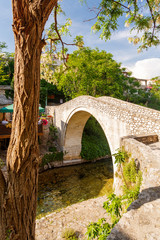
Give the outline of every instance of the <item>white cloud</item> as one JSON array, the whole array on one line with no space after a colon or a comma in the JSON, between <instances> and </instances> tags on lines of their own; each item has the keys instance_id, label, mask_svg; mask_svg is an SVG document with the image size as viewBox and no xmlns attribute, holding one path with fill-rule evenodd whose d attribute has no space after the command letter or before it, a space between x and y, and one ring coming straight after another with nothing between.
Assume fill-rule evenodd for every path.
<instances>
[{"instance_id":1,"label":"white cloud","mask_svg":"<svg viewBox=\"0 0 160 240\"><path fill-rule=\"evenodd\" d=\"M139 78L146 79L150 79L157 76L160 76L160 58L151 58L142 60L136 62L134 66L128 67L127 68L132 71L134 77Z\"/></svg>"},{"instance_id":2,"label":"white cloud","mask_svg":"<svg viewBox=\"0 0 160 240\"><path fill-rule=\"evenodd\" d=\"M111 39L112 40L119 40L124 39L129 37L130 33L130 31L128 30L121 30L123 31L118 31L112 34Z\"/></svg>"},{"instance_id":3,"label":"white cloud","mask_svg":"<svg viewBox=\"0 0 160 240\"><path fill-rule=\"evenodd\" d=\"M135 35L137 35L137 30L136 32L136 30L132 30L132 32L130 28L127 29L118 31L117 31L112 34L111 39L112 40L118 40L127 39L132 36L133 37ZM138 34L139 37L141 35L139 34Z\"/></svg>"}]
</instances>

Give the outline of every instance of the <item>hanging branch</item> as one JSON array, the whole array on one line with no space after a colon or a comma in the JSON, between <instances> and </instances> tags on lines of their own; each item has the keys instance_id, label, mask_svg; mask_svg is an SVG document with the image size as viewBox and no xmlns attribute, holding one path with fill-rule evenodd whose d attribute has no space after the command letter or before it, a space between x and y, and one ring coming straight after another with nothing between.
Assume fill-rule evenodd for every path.
<instances>
[{"instance_id":1,"label":"hanging branch","mask_svg":"<svg viewBox=\"0 0 160 240\"><path fill-rule=\"evenodd\" d=\"M59 39L57 40L61 40L60 41L62 45L62 52L64 65L66 66L66 64L64 60L65 59L64 50L64 43L58 30L57 23L57 14L58 4L56 3L54 10L54 16L55 26L55 30L57 34Z\"/></svg>"},{"instance_id":2,"label":"hanging branch","mask_svg":"<svg viewBox=\"0 0 160 240\"><path fill-rule=\"evenodd\" d=\"M104 9L103 7L99 9L98 7L97 10L99 10L98 13L96 13L95 17L94 17L90 19L85 20L82 22L86 22L91 21L97 19L97 18ZM119 5L124 8L125 8L129 11L131 11L130 7L128 7L121 3L114 0L111 0L118 5ZM97 12L94 10L89 8L90 12L91 11Z\"/></svg>"},{"instance_id":3,"label":"hanging branch","mask_svg":"<svg viewBox=\"0 0 160 240\"><path fill-rule=\"evenodd\" d=\"M50 38L50 37L45 39L45 41L48 40L52 41L51 42L51 46L53 41L54 44L56 41L60 41L60 42L62 46L62 50L63 62L66 67L67 67L65 60L66 59L65 56L65 45L68 46L77 46L81 47L77 44L79 43L67 43L63 41L60 33L58 27L57 14L58 6L58 5L57 2L54 8L54 29L57 35L58 36L54 38Z\"/></svg>"},{"instance_id":4,"label":"hanging branch","mask_svg":"<svg viewBox=\"0 0 160 240\"><path fill-rule=\"evenodd\" d=\"M146 0L150 11L151 16L153 23L152 37L150 38L153 40L154 33L156 28L156 19L154 18L152 6L151 8L150 3L148 0Z\"/></svg>"}]
</instances>

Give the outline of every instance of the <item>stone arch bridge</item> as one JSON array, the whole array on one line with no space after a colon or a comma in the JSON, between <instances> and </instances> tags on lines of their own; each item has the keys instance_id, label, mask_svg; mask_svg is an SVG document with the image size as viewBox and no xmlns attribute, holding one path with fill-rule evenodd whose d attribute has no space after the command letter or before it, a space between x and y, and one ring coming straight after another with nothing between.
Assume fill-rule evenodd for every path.
<instances>
[{"instance_id":1,"label":"stone arch bridge","mask_svg":"<svg viewBox=\"0 0 160 240\"><path fill-rule=\"evenodd\" d=\"M115 153L116 149L120 147L120 138L130 135L148 134L155 134L160 135L160 112L155 110L151 109L127 102L110 97L102 97L96 98L89 96L81 96L58 106L53 106L47 107L47 114L54 116L54 125L57 127L59 135L59 144L64 153L64 160L80 159L82 133L85 125L90 116L94 116L101 126L104 132L109 144L110 148L112 154Z\"/></svg>"},{"instance_id":2,"label":"stone arch bridge","mask_svg":"<svg viewBox=\"0 0 160 240\"><path fill-rule=\"evenodd\" d=\"M158 138L160 135L160 112L144 107L109 97L104 97L96 98L89 96L81 96L56 107L47 107L47 114L54 116L54 125L58 128L59 136L59 142L61 149L65 152L64 159L68 160L79 159L81 150L81 141L83 130L87 120L91 115L95 117L100 124L107 138L110 148L112 154L115 153L116 149L123 145L126 151L131 153L133 158L138 162L143 175L141 189L138 199L130 205L130 211L124 214L118 224L113 229L107 240L126 239L151 239L153 235L153 238L159 240L160 232L157 224L159 220L160 213L159 212L160 198L160 142L158 142ZM134 136L148 134L153 134L153 138L156 137L156 142L148 145L148 146L138 141ZM121 180L116 175L116 167L114 163L114 159L113 158L114 178L114 190L117 195L121 194Z\"/></svg>"}]
</instances>

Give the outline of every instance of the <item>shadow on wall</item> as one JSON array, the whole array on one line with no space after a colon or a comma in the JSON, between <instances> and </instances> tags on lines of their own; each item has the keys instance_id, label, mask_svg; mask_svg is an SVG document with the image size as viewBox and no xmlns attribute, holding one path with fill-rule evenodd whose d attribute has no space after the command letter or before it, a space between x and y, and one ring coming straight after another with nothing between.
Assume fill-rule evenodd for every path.
<instances>
[{"instance_id":1,"label":"shadow on wall","mask_svg":"<svg viewBox=\"0 0 160 240\"><path fill-rule=\"evenodd\" d=\"M133 225L133 230L130 226L130 225L135 223L136 219L136 217L134 214L134 219L133 221L132 217L133 212L129 215L127 215L127 217L123 219L123 215L120 221L112 230L110 234L107 238L107 240L133 240L138 239L140 240L149 239L151 240L151 238L144 238L141 236L143 238L137 238L137 233L135 238L133 235L136 230ZM150 202L160 199L160 187L152 187L154 188L149 188L142 190L143 191L139 194L139 198L131 204L129 208L128 207L128 212L131 210L136 210L140 208L143 205ZM138 213L139 211L136 213L140 214L144 213L142 212ZM136 220L139 221L138 219L140 219L138 216ZM138 226L138 222L137 222L136 225L137 228ZM153 238L158 240L160 239L158 238ZM138 228L137 231L139 231ZM154 215L153 213L153 215L152 218ZM156 237L158 236L157 234Z\"/></svg>"},{"instance_id":2,"label":"shadow on wall","mask_svg":"<svg viewBox=\"0 0 160 240\"><path fill-rule=\"evenodd\" d=\"M122 229L120 231L118 228L118 230L114 228L112 229L114 230L112 230L110 235L108 236L106 240L136 240L131 237L127 235L126 236L126 232L125 234Z\"/></svg>"},{"instance_id":3,"label":"shadow on wall","mask_svg":"<svg viewBox=\"0 0 160 240\"><path fill-rule=\"evenodd\" d=\"M129 211L133 209L137 209L141 207L143 204L154 201L158 199L160 199L160 187L152 187L154 188L149 188L142 190L143 191L139 194L139 198L131 204L127 210Z\"/></svg>"}]
</instances>

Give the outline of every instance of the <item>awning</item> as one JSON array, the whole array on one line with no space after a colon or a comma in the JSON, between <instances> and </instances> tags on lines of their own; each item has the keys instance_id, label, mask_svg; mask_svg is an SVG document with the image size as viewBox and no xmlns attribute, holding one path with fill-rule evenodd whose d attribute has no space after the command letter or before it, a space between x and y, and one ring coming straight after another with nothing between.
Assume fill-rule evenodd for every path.
<instances>
[{"instance_id":1,"label":"awning","mask_svg":"<svg viewBox=\"0 0 160 240\"><path fill-rule=\"evenodd\" d=\"M3 113L7 113L8 112L13 113L13 104L12 104L10 105L9 105L0 109L0 112ZM46 110L44 108L40 107L39 108L39 112L43 112Z\"/></svg>"}]
</instances>

